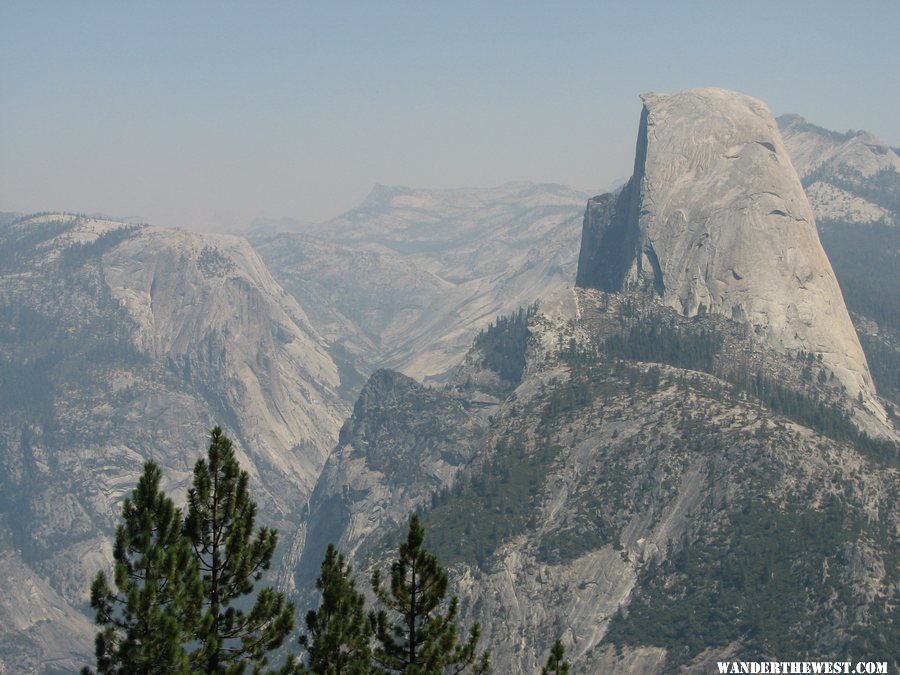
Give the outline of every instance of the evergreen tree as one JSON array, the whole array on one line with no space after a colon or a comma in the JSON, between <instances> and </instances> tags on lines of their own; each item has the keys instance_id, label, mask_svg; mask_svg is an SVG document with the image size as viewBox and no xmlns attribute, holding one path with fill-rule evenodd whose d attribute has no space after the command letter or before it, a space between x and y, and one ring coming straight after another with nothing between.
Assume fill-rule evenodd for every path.
<instances>
[{"instance_id":1,"label":"evergreen tree","mask_svg":"<svg viewBox=\"0 0 900 675\"><path fill-rule=\"evenodd\" d=\"M309 671L323 675L364 675L370 672L372 624L364 609L364 598L351 578L351 568L333 545L329 545L315 586L322 592L322 603L318 610L308 612L306 619L308 634L301 637L300 642L307 650Z\"/></svg>"},{"instance_id":2,"label":"evergreen tree","mask_svg":"<svg viewBox=\"0 0 900 675\"><path fill-rule=\"evenodd\" d=\"M447 673L459 673L469 667L476 673L489 672L489 653L485 652L478 656L476 649L480 634L480 626L475 623L466 642L460 644L455 623L458 613L458 598L453 596L445 613L440 612L448 589L448 576L439 564L436 557L423 548L424 530L417 515L411 515L407 541L399 546L399 558L392 563L389 591L382 586L380 573L376 570L372 578L373 590L378 600L393 614L392 619L385 609L370 615L374 624L377 643L373 653L374 662L384 670L378 672L417 675Z\"/></svg>"},{"instance_id":3,"label":"evergreen tree","mask_svg":"<svg viewBox=\"0 0 900 675\"><path fill-rule=\"evenodd\" d=\"M189 673L188 657L182 645L190 640L197 619L201 588L199 572L188 541L184 536L181 513L159 488L162 475L160 468L153 461L147 461L136 489L123 505L122 524L117 527L114 551L114 592L103 572L99 572L91 587L91 605L96 611L96 622L105 628L95 637L98 673Z\"/></svg>"},{"instance_id":4,"label":"evergreen tree","mask_svg":"<svg viewBox=\"0 0 900 675\"><path fill-rule=\"evenodd\" d=\"M202 612L196 636L200 646L192 655L192 667L207 672L242 673L248 664L256 671L267 663L266 652L277 648L293 627L294 605L285 602L283 594L271 588L262 588L248 612L235 607L235 602L252 592L255 583L270 565L277 541L277 532L263 526L254 534L256 506L248 494L248 472L240 470L231 442L217 425L212 431L207 460L199 459L194 470L193 486L188 493L188 512L185 531L190 540L203 577L203 596Z\"/></svg>"},{"instance_id":5,"label":"evergreen tree","mask_svg":"<svg viewBox=\"0 0 900 675\"><path fill-rule=\"evenodd\" d=\"M561 641L557 639L552 648L546 664L541 671L541 675L568 675L570 671L570 663L564 659L565 649Z\"/></svg>"}]
</instances>

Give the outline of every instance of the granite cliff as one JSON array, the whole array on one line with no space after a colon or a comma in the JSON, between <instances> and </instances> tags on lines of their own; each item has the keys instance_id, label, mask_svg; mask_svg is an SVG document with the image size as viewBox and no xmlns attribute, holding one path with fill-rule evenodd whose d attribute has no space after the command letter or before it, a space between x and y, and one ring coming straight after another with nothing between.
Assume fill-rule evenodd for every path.
<instances>
[{"instance_id":1,"label":"granite cliff","mask_svg":"<svg viewBox=\"0 0 900 675\"><path fill-rule=\"evenodd\" d=\"M145 458L162 464L172 496L182 500L194 461L204 452L205 433L218 422L236 442L242 466L250 472L262 519L290 532L309 496L348 407L338 398L338 370L298 305L276 284L246 241L235 237L202 235L66 214L48 214L18 219L0 226L0 546L0 571L2 575L0 663L18 672L75 671L92 660L94 627L85 611L91 578L111 561L111 539L124 497L133 489Z\"/></svg>"},{"instance_id":2,"label":"granite cliff","mask_svg":"<svg viewBox=\"0 0 900 675\"><path fill-rule=\"evenodd\" d=\"M0 570L2 577L0 671L73 671L91 660L93 627L84 603L91 574L106 564L121 498L132 488L144 457L164 464L170 493L181 495L208 428L219 421L238 446L264 521L279 528L285 543L277 582L305 603L325 545L333 541L351 557L362 587L372 566L383 564L412 508L423 512L431 546L451 569L466 621L481 620L499 672L530 672L539 667L555 637L561 636L578 672L669 672L704 668L715 658L886 657L897 642L898 496L896 431L872 410L874 399L848 335L829 267L821 267L811 219L767 109L758 101L722 90L700 90L672 97L647 96L634 176L622 192L589 200L576 288L572 289L584 195L560 186L509 185L491 190L421 190L379 187L360 208L324 225L251 237L260 257L239 237L199 235L84 216L0 214ZM856 288L857 318L887 381L896 381L896 312L871 293L873 275L897 276L891 248L875 237L885 262L834 268ZM875 194L889 166L855 180L859 194ZM834 250L856 250L866 229L856 227ZM382 366L391 366L448 385L430 388Z\"/></svg>"},{"instance_id":3,"label":"granite cliff","mask_svg":"<svg viewBox=\"0 0 900 675\"><path fill-rule=\"evenodd\" d=\"M762 101L722 89L696 89L674 95L646 94L638 135L634 174L620 194L592 198L586 210L577 279L578 285L607 291L644 290L687 317L713 312L749 325L783 353L815 352L850 394L874 401L874 390L865 357L848 314L835 276L817 235L814 216L773 117Z\"/></svg>"}]
</instances>

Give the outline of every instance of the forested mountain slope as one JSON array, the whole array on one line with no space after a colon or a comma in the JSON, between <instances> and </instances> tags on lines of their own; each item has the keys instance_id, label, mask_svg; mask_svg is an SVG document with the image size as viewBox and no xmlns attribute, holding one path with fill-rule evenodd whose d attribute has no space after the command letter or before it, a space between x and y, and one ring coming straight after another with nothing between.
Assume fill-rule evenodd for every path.
<instances>
[{"instance_id":1,"label":"forested mountain slope","mask_svg":"<svg viewBox=\"0 0 900 675\"><path fill-rule=\"evenodd\" d=\"M555 637L561 636L579 672L667 672L719 658L776 658L785 653L826 660L851 652L889 660L896 639L898 484L897 442L860 435L852 418L869 412L843 397L820 362L803 354L786 358L730 320L712 316L688 320L643 299L574 288L542 304L533 316L482 337L446 390L423 398L403 394L416 386L382 373L376 374L343 431L342 440L313 499L308 542L333 541L352 555L361 577L398 535L409 509L419 509L429 535L428 543L451 568L469 620L480 620L499 672L530 672L539 666ZM519 331L528 336L521 382L502 384L496 353L516 359ZM445 455L443 428L454 428L456 455ZM298 578L311 578L318 556L310 555L298 571ZM396 415L398 398L407 412Z\"/></svg>"},{"instance_id":2,"label":"forested mountain slope","mask_svg":"<svg viewBox=\"0 0 900 675\"><path fill-rule=\"evenodd\" d=\"M365 386L313 496L297 581L308 584L327 541L348 552L361 576L381 559L411 509L420 511L433 548L452 568L467 620L480 622L500 672L534 672L556 638L561 637L578 671L651 673L701 669L716 660L840 659L853 652L896 665L898 565L898 433L875 386L834 274L819 240L812 213L772 116L762 102L730 91L704 88L675 95L645 95L633 178L621 192L590 199L584 219L576 285L495 323L480 335L445 389L432 392L399 375L379 370Z\"/></svg>"}]
</instances>

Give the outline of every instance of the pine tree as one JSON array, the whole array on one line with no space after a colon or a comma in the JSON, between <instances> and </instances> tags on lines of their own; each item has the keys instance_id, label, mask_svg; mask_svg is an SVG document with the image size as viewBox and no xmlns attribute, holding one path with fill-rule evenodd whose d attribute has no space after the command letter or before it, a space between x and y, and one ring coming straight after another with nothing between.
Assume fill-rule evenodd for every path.
<instances>
[{"instance_id":1,"label":"pine tree","mask_svg":"<svg viewBox=\"0 0 900 675\"><path fill-rule=\"evenodd\" d=\"M311 672L323 675L365 675L370 672L372 624L364 609L364 597L357 589L351 577L351 568L333 545L329 545L316 584L322 595L322 603L318 610L308 612L306 619L308 634L301 637L300 642L306 648L308 656L307 666Z\"/></svg>"},{"instance_id":2,"label":"pine tree","mask_svg":"<svg viewBox=\"0 0 900 675\"><path fill-rule=\"evenodd\" d=\"M231 442L217 425L212 431L207 460L199 459L194 470L193 486L188 493L188 512L185 531L190 540L203 577L203 596L202 613L196 636L200 647L192 655L192 667L207 672L242 673L247 665L257 670L267 663L266 652L278 648L293 627L294 606L285 602L284 595L271 588L262 589L247 612L234 606L235 602L252 593L254 584L269 567L277 542L277 532L264 526L254 534L256 505L249 496L247 472L240 469Z\"/></svg>"},{"instance_id":3,"label":"pine tree","mask_svg":"<svg viewBox=\"0 0 900 675\"><path fill-rule=\"evenodd\" d=\"M564 659L565 649L560 639L557 639L552 648L546 664L541 671L541 675L568 675L571 667L568 661Z\"/></svg>"},{"instance_id":4,"label":"pine tree","mask_svg":"<svg viewBox=\"0 0 900 675\"><path fill-rule=\"evenodd\" d=\"M489 653L485 652L479 657L476 651L481 626L474 624L466 642L460 644L455 623L458 613L458 597L452 597L445 613L440 612L448 589L448 576L439 564L436 557L423 548L424 530L417 515L411 515L407 541L399 546L399 558L392 563L389 591L382 586L380 574L377 570L373 573L372 583L375 596L395 617L391 618L385 609L372 614L377 644L373 654L374 661L387 673L401 673L412 675L459 673L469 667L476 673L489 672Z\"/></svg>"},{"instance_id":5,"label":"pine tree","mask_svg":"<svg viewBox=\"0 0 900 675\"><path fill-rule=\"evenodd\" d=\"M96 611L96 622L105 628L95 637L98 673L189 673L188 657L183 646L190 639L196 623L201 589L199 572L188 541L184 536L181 513L159 488L162 475L160 468L153 461L147 461L136 489L123 505L122 524L117 527L114 551L115 568L114 573L115 592L110 586L105 573L99 572L91 587L91 605Z\"/></svg>"}]
</instances>

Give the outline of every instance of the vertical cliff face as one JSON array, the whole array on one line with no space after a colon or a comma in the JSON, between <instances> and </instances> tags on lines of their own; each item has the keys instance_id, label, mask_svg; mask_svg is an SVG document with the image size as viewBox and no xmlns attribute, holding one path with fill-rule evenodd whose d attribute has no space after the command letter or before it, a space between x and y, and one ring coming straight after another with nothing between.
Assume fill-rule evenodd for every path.
<instances>
[{"instance_id":1,"label":"vertical cliff face","mask_svg":"<svg viewBox=\"0 0 900 675\"><path fill-rule=\"evenodd\" d=\"M592 198L586 210L577 284L606 291L645 290L688 317L711 312L751 325L771 346L783 352L814 351L851 394L871 398L874 393L868 367L833 272L818 237L813 214L771 112L760 100L722 89L694 89L676 95L646 94L640 125L634 174L621 193Z\"/></svg>"}]
</instances>

